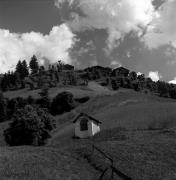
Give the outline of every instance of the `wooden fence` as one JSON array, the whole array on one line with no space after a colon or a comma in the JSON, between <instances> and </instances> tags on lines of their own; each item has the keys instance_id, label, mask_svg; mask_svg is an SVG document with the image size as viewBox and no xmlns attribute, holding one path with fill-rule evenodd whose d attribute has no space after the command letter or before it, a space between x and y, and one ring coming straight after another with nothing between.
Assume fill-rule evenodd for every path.
<instances>
[{"instance_id":1,"label":"wooden fence","mask_svg":"<svg viewBox=\"0 0 176 180\"><path fill-rule=\"evenodd\" d=\"M108 160L109 162L110 160L110 164L109 167L105 168L105 169L102 173L99 179L99 180L103 180L104 177L106 173L110 168L111 172L111 175L110 180L114 180L115 176L115 174L120 178L124 180L131 180L133 179L123 173L114 166L114 160L110 157L104 152L100 149L94 145L92 145L92 151L91 156L93 155L95 151L99 152L100 154L104 156L104 158Z\"/></svg>"}]
</instances>

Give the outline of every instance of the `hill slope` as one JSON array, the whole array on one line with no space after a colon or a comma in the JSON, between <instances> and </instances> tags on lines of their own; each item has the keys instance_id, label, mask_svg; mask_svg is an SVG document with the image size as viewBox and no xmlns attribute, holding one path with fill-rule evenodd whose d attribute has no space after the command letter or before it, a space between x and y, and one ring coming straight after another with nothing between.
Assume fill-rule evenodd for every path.
<instances>
[{"instance_id":1,"label":"hill slope","mask_svg":"<svg viewBox=\"0 0 176 180\"><path fill-rule=\"evenodd\" d=\"M53 136L46 147L14 147L10 148L6 147L1 147L0 151L0 175L1 179L20 179L54 179L97 179L101 173L101 167L107 166L104 159L99 158L96 153L92 155L91 161L87 161L85 158L87 154L91 154L91 145L94 144L100 148L113 158L117 168L121 171L134 179L176 179L176 158L175 154L176 140L176 123L175 119L176 115L176 101L174 100L138 93L131 90L121 89L116 93L112 93L106 89L102 90L99 86L93 83L90 87L89 91L94 93L90 101L68 113L56 117L57 121L57 129L53 132ZM82 140L72 139L74 127L71 121L80 112L85 112L97 118L102 121L101 132L92 139ZM91 164L97 164L98 169ZM98 95L98 91L104 92Z\"/></svg>"}]
</instances>

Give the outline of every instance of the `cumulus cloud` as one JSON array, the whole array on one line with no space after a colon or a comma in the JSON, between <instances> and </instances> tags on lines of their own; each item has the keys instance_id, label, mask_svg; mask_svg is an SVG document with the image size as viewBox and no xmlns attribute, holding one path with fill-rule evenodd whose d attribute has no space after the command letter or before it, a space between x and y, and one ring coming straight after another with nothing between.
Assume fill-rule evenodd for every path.
<instances>
[{"instance_id":1,"label":"cumulus cloud","mask_svg":"<svg viewBox=\"0 0 176 180\"><path fill-rule=\"evenodd\" d=\"M153 0L64 0L56 0L56 5L60 8L62 3L67 2L71 7L76 4L82 12L81 14L75 12L71 14L72 18L69 22L70 27L75 31L83 31L86 29L93 29L91 28L100 29L106 29L108 33L107 45L109 49L112 49L118 45L118 40L123 39L124 36L131 31L134 31L141 35L141 33L152 19L154 12L154 7L152 3Z\"/></svg>"},{"instance_id":2,"label":"cumulus cloud","mask_svg":"<svg viewBox=\"0 0 176 180\"><path fill-rule=\"evenodd\" d=\"M158 71L152 72L153 71L149 72L148 78L149 76L153 81L158 82L156 81L161 80L159 79L163 77L162 76L161 73L160 75Z\"/></svg>"},{"instance_id":3,"label":"cumulus cloud","mask_svg":"<svg viewBox=\"0 0 176 180\"><path fill-rule=\"evenodd\" d=\"M163 45L171 45L174 47L176 47L176 5L176 0L167 0L161 5L157 12L155 17L153 17L153 19L149 26L148 31L144 37L144 40L147 45L150 49L155 48L157 48Z\"/></svg>"},{"instance_id":4,"label":"cumulus cloud","mask_svg":"<svg viewBox=\"0 0 176 180\"><path fill-rule=\"evenodd\" d=\"M63 24L59 26L54 26L48 35L44 35L40 33L36 32L25 33L21 34L16 33L12 33L8 30L0 29L0 73L6 72L8 70L13 70L19 59L23 60L25 58L28 62L33 54L36 54L41 64L43 64L44 63L46 59L50 61L50 63L54 63L58 61L58 59L61 59L66 62L70 62L69 50L74 44L76 40L75 36L66 24Z\"/></svg>"},{"instance_id":5,"label":"cumulus cloud","mask_svg":"<svg viewBox=\"0 0 176 180\"><path fill-rule=\"evenodd\" d=\"M169 81L170 84L176 84L176 76L173 80Z\"/></svg>"}]
</instances>

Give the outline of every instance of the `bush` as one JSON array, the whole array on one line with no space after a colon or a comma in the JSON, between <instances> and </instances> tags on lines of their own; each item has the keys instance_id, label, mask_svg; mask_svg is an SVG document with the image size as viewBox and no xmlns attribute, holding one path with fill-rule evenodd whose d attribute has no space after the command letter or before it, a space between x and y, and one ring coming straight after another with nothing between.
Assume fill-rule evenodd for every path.
<instances>
[{"instance_id":1,"label":"bush","mask_svg":"<svg viewBox=\"0 0 176 180\"><path fill-rule=\"evenodd\" d=\"M90 98L89 96L87 96L80 98L76 98L75 101L80 103L84 103L88 101Z\"/></svg>"},{"instance_id":2,"label":"bush","mask_svg":"<svg viewBox=\"0 0 176 180\"><path fill-rule=\"evenodd\" d=\"M28 105L23 109L18 109L16 113L13 115L12 119L12 123L9 124L9 128L4 131L4 135L6 143L12 146L25 145L41 145L45 144L46 140L46 139L50 137L50 132L55 126L55 122L53 118L43 109L34 109L32 106Z\"/></svg>"},{"instance_id":3,"label":"bush","mask_svg":"<svg viewBox=\"0 0 176 180\"><path fill-rule=\"evenodd\" d=\"M34 104L35 101L32 96L28 96L27 100L27 104L31 105Z\"/></svg>"},{"instance_id":4,"label":"bush","mask_svg":"<svg viewBox=\"0 0 176 180\"><path fill-rule=\"evenodd\" d=\"M0 91L0 122L2 122L6 120L6 114L7 116L6 112L7 108L6 110L6 102L2 93Z\"/></svg>"},{"instance_id":5,"label":"bush","mask_svg":"<svg viewBox=\"0 0 176 180\"><path fill-rule=\"evenodd\" d=\"M40 108L45 108L49 109L50 107L50 101L49 97L48 88L47 87L45 88L46 87L42 88L41 92L39 92L39 94L41 98L36 101L37 104L39 104Z\"/></svg>"},{"instance_id":6,"label":"bush","mask_svg":"<svg viewBox=\"0 0 176 180\"><path fill-rule=\"evenodd\" d=\"M118 90L119 88L119 87L114 79L113 81L112 79L111 84L113 90Z\"/></svg>"},{"instance_id":7,"label":"bush","mask_svg":"<svg viewBox=\"0 0 176 180\"><path fill-rule=\"evenodd\" d=\"M176 99L176 88L172 88L169 92L171 98Z\"/></svg>"},{"instance_id":8,"label":"bush","mask_svg":"<svg viewBox=\"0 0 176 180\"><path fill-rule=\"evenodd\" d=\"M63 112L68 112L74 108L75 107L75 103L73 98L73 94L69 92L65 92L67 91L60 93L53 99L53 100L51 104L51 108L50 111L52 115L57 115L65 113Z\"/></svg>"},{"instance_id":9,"label":"bush","mask_svg":"<svg viewBox=\"0 0 176 180\"><path fill-rule=\"evenodd\" d=\"M7 107L7 114L9 119L10 119L12 115L16 112L17 109L21 109L25 107L27 104L28 103L27 100L24 99L20 97L16 97L18 98L15 98L8 100Z\"/></svg>"}]
</instances>

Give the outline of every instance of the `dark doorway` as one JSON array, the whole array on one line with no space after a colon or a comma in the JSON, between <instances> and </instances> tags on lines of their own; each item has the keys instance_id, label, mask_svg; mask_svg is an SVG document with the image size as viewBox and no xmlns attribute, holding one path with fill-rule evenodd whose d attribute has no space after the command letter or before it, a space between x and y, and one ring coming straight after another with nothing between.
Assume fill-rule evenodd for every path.
<instances>
[{"instance_id":1,"label":"dark doorway","mask_svg":"<svg viewBox=\"0 0 176 180\"><path fill-rule=\"evenodd\" d=\"M82 118L80 122L80 130L83 131L87 131L88 129L88 120L86 118Z\"/></svg>"}]
</instances>

